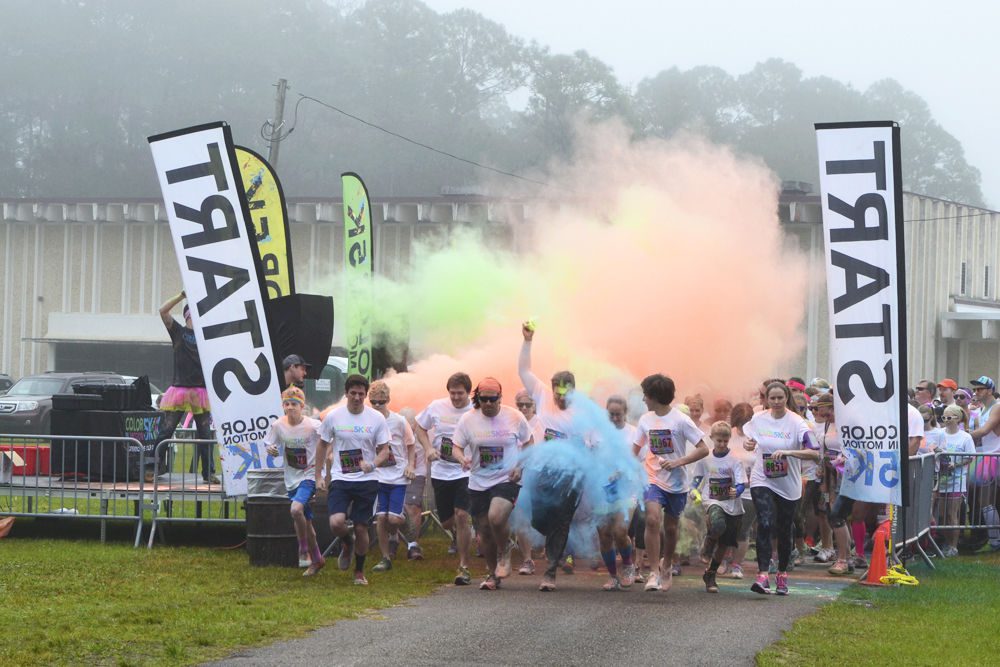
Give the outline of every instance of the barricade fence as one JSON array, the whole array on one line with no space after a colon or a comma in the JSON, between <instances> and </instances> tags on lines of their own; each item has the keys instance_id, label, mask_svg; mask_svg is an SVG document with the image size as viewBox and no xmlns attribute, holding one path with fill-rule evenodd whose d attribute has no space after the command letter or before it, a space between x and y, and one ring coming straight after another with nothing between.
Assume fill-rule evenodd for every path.
<instances>
[{"instance_id":1,"label":"barricade fence","mask_svg":"<svg viewBox=\"0 0 1000 667\"><path fill-rule=\"evenodd\" d=\"M1000 549L1000 514L997 509L998 495L998 472L1000 468L1000 452L986 453L966 453L938 452L935 456L937 481L933 496L933 532L940 533L947 545L946 552L952 554L957 551L968 552L978 551L988 543Z\"/></svg>"},{"instance_id":2,"label":"barricade fence","mask_svg":"<svg viewBox=\"0 0 1000 667\"><path fill-rule=\"evenodd\" d=\"M158 529L169 522L240 523L245 521L244 497L225 498L223 487L212 467L220 465L215 441L180 438L162 441L153 451L135 438L63 435L1 434L0 439L0 516L99 521L101 542L106 541L108 521L134 523L134 547L141 545L143 528L149 521L151 546Z\"/></svg>"}]
</instances>

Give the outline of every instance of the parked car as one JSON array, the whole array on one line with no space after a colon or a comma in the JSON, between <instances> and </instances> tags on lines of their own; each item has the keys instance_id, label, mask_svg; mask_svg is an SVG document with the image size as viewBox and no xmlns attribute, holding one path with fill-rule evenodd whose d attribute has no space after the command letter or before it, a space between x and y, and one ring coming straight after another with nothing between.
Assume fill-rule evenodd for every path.
<instances>
[{"instance_id":1,"label":"parked car","mask_svg":"<svg viewBox=\"0 0 1000 667\"><path fill-rule=\"evenodd\" d=\"M13 385L13 381L9 375L0 373L0 395L4 394Z\"/></svg>"},{"instance_id":2,"label":"parked car","mask_svg":"<svg viewBox=\"0 0 1000 667\"><path fill-rule=\"evenodd\" d=\"M52 398L54 394L74 393L73 387L77 385L90 384L126 384L125 378L121 374L106 372L48 372L24 377L12 385L5 395L0 396L0 434L50 434L50 414L52 407Z\"/></svg>"}]
</instances>

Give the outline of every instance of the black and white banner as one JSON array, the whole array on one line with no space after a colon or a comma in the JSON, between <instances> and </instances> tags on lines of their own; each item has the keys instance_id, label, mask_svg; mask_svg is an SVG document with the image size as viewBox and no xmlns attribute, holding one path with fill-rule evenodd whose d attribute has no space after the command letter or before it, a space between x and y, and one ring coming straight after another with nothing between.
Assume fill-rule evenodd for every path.
<instances>
[{"instance_id":1,"label":"black and white banner","mask_svg":"<svg viewBox=\"0 0 1000 667\"><path fill-rule=\"evenodd\" d=\"M892 122L816 124L830 320L830 354L835 400L835 419L845 459L841 491L846 497L869 502L901 504L907 457L907 424L905 295L899 126Z\"/></svg>"},{"instance_id":2,"label":"black and white banner","mask_svg":"<svg viewBox=\"0 0 1000 667\"><path fill-rule=\"evenodd\" d=\"M280 387L265 314L261 270L253 248L252 228L229 127L222 122L179 130L149 138L192 319L210 401L215 430L221 448L225 491L229 496L246 494L246 473L250 468L281 467L282 461L269 458L261 444L272 419L281 414Z\"/></svg>"}]
</instances>

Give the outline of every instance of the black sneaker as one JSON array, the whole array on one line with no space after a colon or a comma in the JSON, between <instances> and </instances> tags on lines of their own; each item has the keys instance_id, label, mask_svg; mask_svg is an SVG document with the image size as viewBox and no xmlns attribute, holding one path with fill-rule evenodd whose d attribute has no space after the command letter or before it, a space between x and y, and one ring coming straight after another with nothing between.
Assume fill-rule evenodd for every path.
<instances>
[{"instance_id":1,"label":"black sneaker","mask_svg":"<svg viewBox=\"0 0 1000 667\"><path fill-rule=\"evenodd\" d=\"M424 557L421 548L418 544L408 549L407 556L408 560L423 560Z\"/></svg>"},{"instance_id":2,"label":"black sneaker","mask_svg":"<svg viewBox=\"0 0 1000 667\"><path fill-rule=\"evenodd\" d=\"M716 572L707 570L704 573L702 578L705 584L707 593L718 593L719 589L716 582Z\"/></svg>"}]
</instances>

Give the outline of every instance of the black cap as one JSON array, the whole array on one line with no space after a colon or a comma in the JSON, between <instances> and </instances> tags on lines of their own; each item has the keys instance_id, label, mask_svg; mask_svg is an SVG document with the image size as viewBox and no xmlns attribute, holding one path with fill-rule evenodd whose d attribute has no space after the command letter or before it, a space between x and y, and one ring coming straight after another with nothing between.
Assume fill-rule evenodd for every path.
<instances>
[{"instance_id":1,"label":"black cap","mask_svg":"<svg viewBox=\"0 0 1000 667\"><path fill-rule=\"evenodd\" d=\"M287 370L292 366L298 365L302 365L308 368L312 365L305 361L301 356L294 354L285 357L283 361L283 370Z\"/></svg>"}]
</instances>

